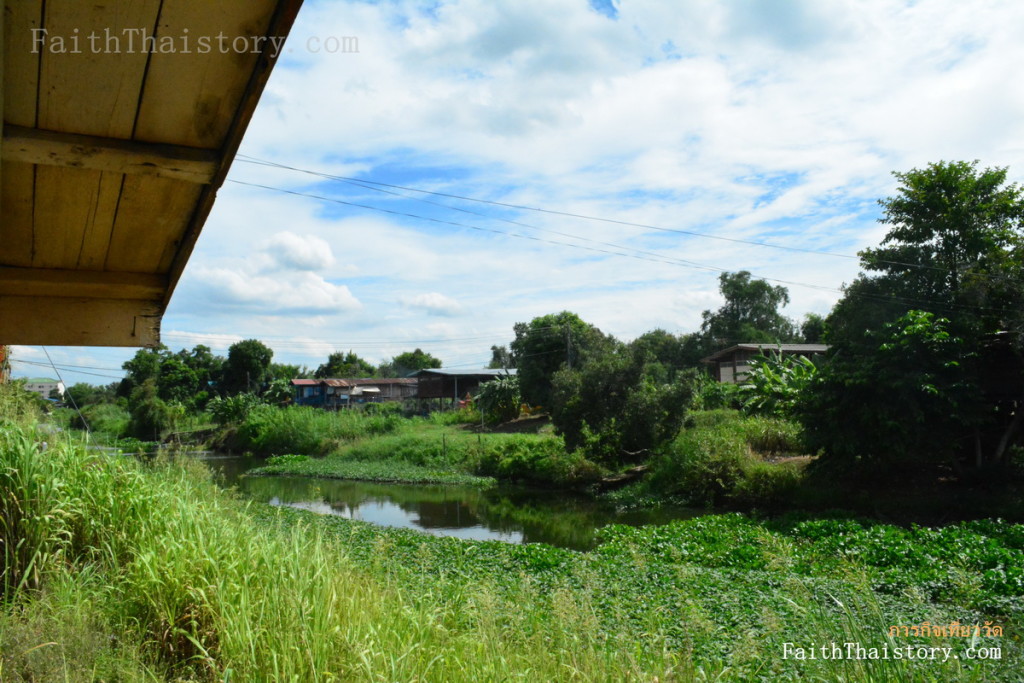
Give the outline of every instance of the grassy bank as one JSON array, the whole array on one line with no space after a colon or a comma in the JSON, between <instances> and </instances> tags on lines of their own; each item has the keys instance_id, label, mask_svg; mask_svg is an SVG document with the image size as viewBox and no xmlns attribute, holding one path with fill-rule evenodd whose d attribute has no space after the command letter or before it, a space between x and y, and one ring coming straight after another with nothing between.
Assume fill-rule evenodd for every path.
<instances>
[{"instance_id":1,"label":"grassy bank","mask_svg":"<svg viewBox=\"0 0 1024 683\"><path fill-rule=\"evenodd\" d=\"M586 554L536 546L463 542L245 503L215 489L204 470L192 464L161 461L148 465L50 439L46 452L33 432L6 425L0 437L4 606L0 623L3 680L510 680L1012 680L1022 665L1018 627L1024 591L1018 569L1024 566L1024 526L982 522L932 532L831 520L765 525L738 515L713 516L661 527L608 529L600 547ZM805 648L833 641L869 647L1000 647L1001 660L784 660L785 642ZM1006 635L979 639L889 636L890 625L948 624L1000 624Z\"/></svg>"},{"instance_id":2,"label":"grassy bank","mask_svg":"<svg viewBox=\"0 0 1024 683\"><path fill-rule=\"evenodd\" d=\"M337 414L305 408L281 410L276 422L247 422L238 429L239 434L254 433L257 427L263 430L257 442L282 444L275 450L292 455L324 455L318 458L285 458L269 466L250 471L254 475L278 474L371 480L375 481L484 483L496 479L550 486L578 486L593 482L603 472L577 453L566 453L563 441L552 433L480 433L467 428L466 424L452 421L452 414L438 416L433 419L369 416L354 411ZM277 428L278 422L297 426L286 431ZM288 433L304 434L303 439L289 437ZM387 428L368 428L382 421ZM329 436L343 431L348 435L342 438Z\"/></svg>"}]
</instances>

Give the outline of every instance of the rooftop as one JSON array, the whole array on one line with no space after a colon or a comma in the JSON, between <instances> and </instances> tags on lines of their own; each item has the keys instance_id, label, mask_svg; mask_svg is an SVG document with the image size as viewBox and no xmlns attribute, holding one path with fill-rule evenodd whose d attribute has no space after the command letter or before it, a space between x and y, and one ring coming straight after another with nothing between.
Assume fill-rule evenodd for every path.
<instances>
[{"instance_id":1,"label":"rooftop","mask_svg":"<svg viewBox=\"0 0 1024 683\"><path fill-rule=\"evenodd\" d=\"M778 351L782 352L806 354L824 353L828 351L829 346L824 344L802 344L758 343L741 343L719 351L703 359L702 362L712 362L739 350L762 351Z\"/></svg>"}]
</instances>

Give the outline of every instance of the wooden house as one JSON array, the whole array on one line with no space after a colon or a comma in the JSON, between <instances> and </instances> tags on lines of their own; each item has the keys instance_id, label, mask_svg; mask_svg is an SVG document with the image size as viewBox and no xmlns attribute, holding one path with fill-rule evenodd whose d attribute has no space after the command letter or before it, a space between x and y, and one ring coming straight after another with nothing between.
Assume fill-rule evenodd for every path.
<instances>
[{"instance_id":1,"label":"wooden house","mask_svg":"<svg viewBox=\"0 0 1024 683\"><path fill-rule=\"evenodd\" d=\"M775 353L780 353L784 356L803 356L812 357L826 353L829 347L823 344L789 344L767 343L745 343L731 346L701 360L708 364L715 379L720 382L731 383L739 383L743 381L750 368L750 361L760 356Z\"/></svg>"},{"instance_id":2,"label":"wooden house","mask_svg":"<svg viewBox=\"0 0 1024 683\"><path fill-rule=\"evenodd\" d=\"M416 397L417 380L412 378L364 378L330 379L295 379L291 381L294 392L294 402L298 405L307 405L335 409L357 406L361 404L400 401Z\"/></svg>"},{"instance_id":3,"label":"wooden house","mask_svg":"<svg viewBox=\"0 0 1024 683\"><path fill-rule=\"evenodd\" d=\"M475 369L469 370L439 368L421 370L413 374L417 381L417 400L436 400L440 406L449 405L454 406L468 394L475 395L479 390L480 384L503 376L516 374L516 369Z\"/></svg>"}]
</instances>

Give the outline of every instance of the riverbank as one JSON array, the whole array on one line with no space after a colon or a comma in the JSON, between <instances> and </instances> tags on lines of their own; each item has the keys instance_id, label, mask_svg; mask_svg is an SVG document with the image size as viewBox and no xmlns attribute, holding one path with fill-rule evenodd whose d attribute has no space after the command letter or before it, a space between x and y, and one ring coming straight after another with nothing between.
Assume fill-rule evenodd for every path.
<instances>
[{"instance_id":1,"label":"riverbank","mask_svg":"<svg viewBox=\"0 0 1024 683\"><path fill-rule=\"evenodd\" d=\"M279 680L507 680L688 680L703 677L721 680L1012 680L1022 662L1019 630L1024 596L1024 526L986 522L917 530L834 519L761 523L736 514L705 517L659 527L607 529L595 551L581 553L544 546L465 542L243 502L215 488L205 470L188 461L150 463L90 452L81 444L50 441L44 456L33 433L7 427L0 438L0 469L4 477L4 547L22 549L5 564L5 606L0 622L4 680L50 680L64 676L124 680L196 679ZM796 659L793 648L850 642L864 648L950 647L962 659ZM890 627L953 624L979 624L980 637L890 635ZM966 660L968 647L999 648L999 660Z\"/></svg>"},{"instance_id":2,"label":"riverbank","mask_svg":"<svg viewBox=\"0 0 1024 683\"><path fill-rule=\"evenodd\" d=\"M253 440L258 443L276 442L286 454L267 466L251 470L250 475L283 475L343 478L414 483L460 483L485 486L497 480L555 488L584 488L599 480L606 472L576 453L567 453L563 441L548 428L538 431L485 432L477 430L473 424L454 422L448 414L434 419L387 417L387 430L358 430L359 419L379 421L377 416L361 417L357 415L334 418L346 424L350 437L328 439L329 447L309 448L311 442L325 443L305 436L305 449L302 441L289 441L271 425L250 426L247 422L238 428L239 435L261 430ZM306 417L312 409L290 409L294 411L288 422L325 419L320 416ZM311 430L318 423L311 421Z\"/></svg>"}]
</instances>

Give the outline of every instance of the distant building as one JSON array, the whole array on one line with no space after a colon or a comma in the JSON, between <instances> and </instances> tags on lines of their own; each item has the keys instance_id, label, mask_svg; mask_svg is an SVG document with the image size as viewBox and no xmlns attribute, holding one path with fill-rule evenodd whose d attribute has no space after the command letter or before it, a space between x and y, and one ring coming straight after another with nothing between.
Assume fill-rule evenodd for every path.
<instances>
[{"instance_id":1,"label":"distant building","mask_svg":"<svg viewBox=\"0 0 1024 683\"><path fill-rule=\"evenodd\" d=\"M766 343L743 343L724 349L703 359L702 362L710 365L713 376L720 382L729 383L739 383L745 380L746 376L750 369L750 361L760 356L775 353L780 353L784 356L801 356L812 357L826 353L830 346L823 344L788 344Z\"/></svg>"},{"instance_id":2,"label":"distant building","mask_svg":"<svg viewBox=\"0 0 1024 683\"><path fill-rule=\"evenodd\" d=\"M421 400L436 399L439 403L450 402L454 406L468 394L474 395L478 392L480 384L507 375L516 375L516 369L475 369L469 370L438 368L418 370L414 375L418 379L417 398Z\"/></svg>"},{"instance_id":3,"label":"distant building","mask_svg":"<svg viewBox=\"0 0 1024 683\"><path fill-rule=\"evenodd\" d=\"M59 380L47 378L29 378L25 380L25 389L38 394L45 399L50 399L55 389L58 395L56 398L63 400L65 392L65 385Z\"/></svg>"},{"instance_id":4,"label":"distant building","mask_svg":"<svg viewBox=\"0 0 1024 683\"><path fill-rule=\"evenodd\" d=\"M416 396L417 380L410 378L360 378L338 379L292 379L293 398L295 405L305 405L336 409L349 407L361 404L399 401Z\"/></svg>"}]
</instances>

